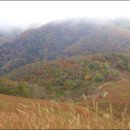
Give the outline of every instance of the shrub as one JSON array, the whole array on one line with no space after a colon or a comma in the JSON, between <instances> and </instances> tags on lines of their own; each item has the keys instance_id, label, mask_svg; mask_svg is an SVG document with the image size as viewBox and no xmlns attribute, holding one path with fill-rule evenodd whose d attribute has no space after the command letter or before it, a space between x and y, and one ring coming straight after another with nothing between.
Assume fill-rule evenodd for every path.
<instances>
[{"instance_id":1,"label":"shrub","mask_svg":"<svg viewBox=\"0 0 130 130\"><path fill-rule=\"evenodd\" d=\"M77 86L77 82L74 80L66 80L65 82L65 86L70 87L68 88L75 89Z\"/></svg>"},{"instance_id":2,"label":"shrub","mask_svg":"<svg viewBox=\"0 0 130 130\"><path fill-rule=\"evenodd\" d=\"M108 69L110 70L106 70L104 74L104 76L106 81L116 80L119 76L119 72L117 70L113 69Z\"/></svg>"},{"instance_id":3,"label":"shrub","mask_svg":"<svg viewBox=\"0 0 130 130\"><path fill-rule=\"evenodd\" d=\"M25 82L20 82L17 88L17 94L21 96L29 97L30 93L29 89L29 85Z\"/></svg>"},{"instance_id":4,"label":"shrub","mask_svg":"<svg viewBox=\"0 0 130 130\"><path fill-rule=\"evenodd\" d=\"M99 68L99 64L97 63L90 63L89 66L90 69L93 70L98 70Z\"/></svg>"},{"instance_id":5,"label":"shrub","mask_svg":"<svg viewBox=\"0 0 130 130\"><path fill-rule=\"evenodd\" d=\"M104 68L105 70L109 70L110 69L110 65L108 63L104 63Z\"/></svg>"},{"instance_id":6,"label":"shrub","mask_svg":"<svg viewBox=\"0 0 130 130\"><path fill-rule=\"evenodd\" d=\"M56 95L57 97L64 96L64 92L60 90L56 93Z\"/></svg>"},{"instance_id":7,"label":"shrub","mask_svg":"<svg viewBox=\"0 0 130 130\"><path fill-rule=\"evenodd\" d=\"M97 74L94 76L94 80L97 82L101 82L105 79L104 78L102 74Z\"/></svg>"},{"instance_id":8,"label":"shrub","mask_svg":"<svg viewBox=\"0 0 130 130\"><path fill-rule=\"evenodd\" d=\"M128 71L130 71L130 63L128 63L127 68Z\"/></svg>"}]
</instances>

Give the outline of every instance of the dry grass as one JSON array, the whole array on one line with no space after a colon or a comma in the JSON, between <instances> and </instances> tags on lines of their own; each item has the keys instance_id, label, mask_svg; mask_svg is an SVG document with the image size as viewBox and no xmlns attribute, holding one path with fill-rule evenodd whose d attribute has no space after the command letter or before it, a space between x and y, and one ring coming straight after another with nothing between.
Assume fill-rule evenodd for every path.
<instances>
[{"instance_id":1,"label":"dry grass","mask_svg":"<svg viewBox=\"0 0 130 130\"><path fill-rule=\"evenodd\" d=\"M125 128L130 128L130 121L126 123L125 112L126 114L127 108L127 104L123 114L122 112L122 121L116 120L115 121L111 115L112 111L112 107L110 104L110 113L106 113L106 115L101 116L98 112L98 103L93 100L94 110L93 112L88 109L86 108L88 107L82 107L78 106L71 101L68 101L68 103L58 103L54 101L36 100L17 97L2 95L1 93L0 98L0 129L8 129L12 128L16 129L21 128L27 129L26 128L30 129L34 128L36 129L40 128L53 129L58 129L67 128L65 129L80 128L92 129L99 128L97 129L112 128L118 129ZM88 102L85 98L85 102L87 103Z\"/></svg>"}]
</instances>

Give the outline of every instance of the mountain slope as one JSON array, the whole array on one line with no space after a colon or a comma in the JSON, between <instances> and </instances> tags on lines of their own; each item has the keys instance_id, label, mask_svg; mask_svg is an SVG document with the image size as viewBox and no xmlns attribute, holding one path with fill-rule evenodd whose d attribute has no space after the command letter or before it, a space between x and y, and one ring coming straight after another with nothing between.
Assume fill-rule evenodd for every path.
<instances>
[{"instance_id":1,"label":"mountain slope","mask_svg":"<svg viewBox=\"0 0 130 130\"><path fill-rule=\"evenodd\" d=\"M5 30L0 28L0 45L14 41L15 38L20 34L21 30L17 28L15 28L9 31L10 30Z\"/></svg>"},{"instance_id":2,"label":"mountain slope","mask_svg":"<svg viewBox=\"0 0 130 130\"><path fill-rule=\"evenodd\" d=\"M75 104L70 102L66 103L59 103L54 101L38 100L29 99L18 97L8 96L0 94L0 116L1 114L0 127L2 129L20 129L18 128L25 129L55 129L70 129L74 128L81 129L109 129L116 128L114 129L130 128L128 124L127 125L122 121L117 120L112 117L104 117L98 114L98 110L97 112L90 111L87 107L82 107L78 106Z\"/></svg>"},{"instance_id":3,"label":"mountain slope","mask_svg":"<svg viewBox=\"0 0 130 130\"><path fill-rule=\"evenodd\" d=\"M64 57L71 56L77 54L77 55L82 54L87 54L104 52L123 51L128 51L129 53L130 47L130 36L129 38L130 33L129 30L125 31L125 28L123 31L116 26L118 25L109 26L111 25L107 23L105 24L100 24L87 20L81 20L77 21L71 20L66 21L56 22L49 23L37 29L28 30L24 32L13 41L10 43L5 44L1 46L0 51L0 74L8 73L14 69L30 63L44 59L50 60L55 59L59 57ZM126 33L123 32L128 32L126 36Z\"/></svg>"},{"instance_id":4,"label":"mountain slope","mask_svg":"<svg viewBox=\"0 0 130 130\"><path fill-rule=\"evenodd\" d=\"M99 91L98 86L99 88L99 85L105 82L114 81L118 80L122 77L120 77L120 72L123 71L130 71L130 63L127 61L130 61L130 57L126 55L118 53L116 54L110 54L112 55L105 54L103 55L99 54L75 56L70 58L59 59L51 61L41 61L26 65L25 66L18 69L16 69L7 75L6 74L6 78L8 78L14 81L20 81L24 82L24 81L29 83L28 87L31 89L31 97L47 99L64 100L67 98L70 98L76 101L80 99L83 93L88 96L89 95L93 94ZM1 81L0 80L0 85L2 86L6 86L9 84L6 84ZM8 80L5 81L8 82Z\"/></svg>"}]
</instances>

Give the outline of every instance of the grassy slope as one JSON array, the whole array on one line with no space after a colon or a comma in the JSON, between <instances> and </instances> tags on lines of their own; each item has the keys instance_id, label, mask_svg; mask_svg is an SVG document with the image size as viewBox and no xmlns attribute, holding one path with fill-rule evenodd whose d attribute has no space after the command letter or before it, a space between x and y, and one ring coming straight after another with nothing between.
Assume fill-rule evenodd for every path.
<instances>
[{"instance_id":1,"label":"grassy slope","mask_svg":"<svg viewBox=\"0 0 130 130\"><path fill-rule=\"evenodd\" d=\"M89 128L117 128L117 129L125 127L123 122L120 122L110 117L103 117L99 115L98 116L98 112L93 112L87 109L87 107L81 107L76 105L72 103L58 103L54 101L39 100L29 99L19 97L7 96L0 94L0 113L1 117L0 122L0 128L54 128ZM126 127L129 128L129 126Z\"/></svg>"},{"instance_id":2,"label":"grassy slope","mask_svg":"<svg viewBox=\"0 0 130 130\"><path fill-rule=\"evenodd\" d=\"M98 99L98 105L100 109L99 113L102 115L104 115L104 113L109 113L109 112L113 114L113 116L119 119L122 119L125 115L125 118L129 118L130 116L130 99L129 101L130 97L130 74L126 72L127 73L123 73L123 80L111 82L107 83L109 84L104 85L103 90L104 91L109 90L109 93L104 97L100 99ZM93 109L92 107L92 103L88 101L89 105L90 108ZM83 103L82 104L83 106Z\"/></svg>"},{"instance_id":3,"label":"grassy slope","mask_svg":"<svg viewBox=\"0 0 130 130\"><path fill-rule=\"evenodd\" d=\"M109 90L109 91L108 95L104 98L103 98L99 101L104 103L105 102L109 103L111 102L115 111L114 112L115 116L122 118L121 117L120 112L124 113L125 114L129 117L130 115L130 108L129 110L130 104L130 82L129 75L125 74L125 76L123 76L125 80L113 82L107 85L102 89L105 90ZM102 107L103 109L103 106Z\"/></svg>"},{"instance_id":4,"label":"grassy slope","mask_svg":"<svg viewBox=\"0 0 130 130\"><path fill-rule=\"evenodd\" d=\"M40 100L29 99L19 97L7 96L1 94L0 97L0 113L1 117L0 124L0 128L89 128L118 128L116 129L123 128L130 128L130 118L129 120L130 115L130 111L128 108L130 107L128 103L129 103L130 93L130 84L130 74L128 73L123 73L121 76L127 80L119 81L115 81L110 83L112 84L108 84L102 89L104 90L109 89L109 91L108 95L104 98L99 99L95 101L88 101L83 99L83 102L76 104L68 102L69 103L62 103L54 101Z\"/></svg>"}]
</instances>

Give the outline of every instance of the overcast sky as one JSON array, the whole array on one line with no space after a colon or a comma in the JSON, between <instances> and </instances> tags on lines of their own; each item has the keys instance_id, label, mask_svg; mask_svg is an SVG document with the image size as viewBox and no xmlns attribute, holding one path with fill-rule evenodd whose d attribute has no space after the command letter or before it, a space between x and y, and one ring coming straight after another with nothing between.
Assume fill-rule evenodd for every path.
<instances>
[{"instance_id":1,"label":"overcast sky","mask_svg":"<svg viewBox=\"0 0 130 130\"><path fill-rule=\"evenodd\" d=\"M129 17L130 15L130 1L83 1L0 1L0 27L3 26L3 27L6 26L6 27L11 26L18 26L25 27L32 26L38 24L43 24L52 21L56 20L60 20L73 17L84 17L93 18L104 19L122 17Z\"/></svg>"}]
</instances>

